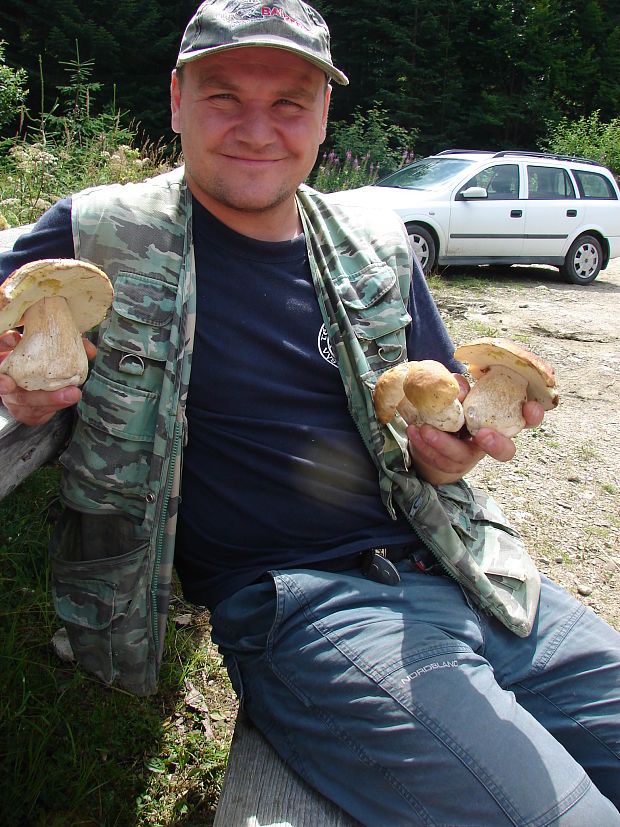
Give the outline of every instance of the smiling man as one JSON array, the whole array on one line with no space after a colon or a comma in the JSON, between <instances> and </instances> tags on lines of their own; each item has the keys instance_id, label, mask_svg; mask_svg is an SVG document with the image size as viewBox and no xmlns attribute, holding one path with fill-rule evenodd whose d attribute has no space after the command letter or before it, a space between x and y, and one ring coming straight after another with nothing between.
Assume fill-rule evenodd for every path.
<instances>
[{"instance_id":1,"label":"smiling man","mask_svg":"<svg viewBox=\"0 0 620 827\"><path fill-rule=\"evenodd\" d=\"M328 29L317 11L297 0L265 5L247 0L208 0L187 25L171 83L172 126L181 136L185 167L139 184L86 190L56 204L0 263L0 279L32 258L75 257L92 261L107 272L115 287L113 310L100 327L91 374L84 387L28 393L0 374L0 396L24 423L42 423L59 408L78 403L75 435L62 457L64 513L51 546L54 599L81 664L104 680L144 694L156 689L174 563L187 599L210 608L212 629L241 702L251 718L295 771L365 825L620 825L620 640L618 634L564 591L540 577L518 538L488 494L472 490L462 477L485 455L503 462L514 456L515 443L487 427L465 440L426 425L407 428L400 416L383 426L374 415L372 391L380 375L405 359L437 359L457 374L461 367L398 217L386 211L345 205L304 185L325 135L332 81L348 82L331 60ZM529 427L540 423L543 409L529 401L522 410ZM15 330L0 340L0 352L10 352L20 335ZM461 397L469 388L460 375Z\"/></svg>"},{"instance_id":2,"label":"smiling man","mask_svg":"<svg viewBox=\"0 0 620 827\"><path fill-rule=\"evenodd\" d=\"M195 198L217 218L240 233L265 240L293 238L302 232L294 201L297 187L309 174L315 162L319 144L324 140L331 87L327 83L324 71L288 51L267 50L258 46L213 54L188 63L173 73L171 91L173 129L181 134L187 182Z\"/></svg>"}]
</instances>

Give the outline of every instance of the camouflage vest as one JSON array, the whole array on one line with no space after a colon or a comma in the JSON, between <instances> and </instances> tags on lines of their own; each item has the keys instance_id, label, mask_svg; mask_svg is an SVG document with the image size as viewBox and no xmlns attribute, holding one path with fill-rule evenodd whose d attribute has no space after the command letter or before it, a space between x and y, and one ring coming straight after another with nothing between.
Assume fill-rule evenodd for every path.
<instances>
[{"instance_id":1,"label":"camouflage vest","mask_svg":"<svg viewBox=\"0 0 620 827\"><path fill-rule=\"evenodd\" d=\"M372 395L378 377L393 364L407 359L404 336L404 280L403 263L408 247L402 223L382 210L338 206L338 194L323 196L303 188L298 192L315 286L332 345L335 350L353 419L378 469L381 494L388 511L394 516L397 504L417 534L449 573L470 593L481 608L493 614L518 636L528 636L534 623L540 592L540 577L518 534L511 528L498 504L484 491L470 487L465 481L435 487L418 477L410 468L405 422L398 414L389 426L382 426L375 416Z\"/></svg>"},{"instance_id":2,"label":"camouflage vest","mask_svg":"<svg viewBox=\"0 0 620 827\"><path fill-rule=\"evenodd\" d=\"M54 606L66 625L74 653L83 666L109 684L114 681L139 694L155 692L161 659L171 580L185 428L184 410L189 380L195 316L195 281L190 198L181 169L140 184L95 188L73 197L73 231L76 256L95 263L107 272L116 287L112 311L98 330L98 353L78 407L78 418L72 442L61 458L64 469L61 494L68 507L51 543ZM318 299L338 361L354 421L379 470L382 499L393 516L395 503L403 510L417 533L458 581L518 634L528 634L537 604L537 573L494 502L462 483L435 489L409 471L404 423L398 419L385 428L374 417L372 391L380 372L407 357L404 330L410 320L406 308L412 262L403 225L392 214L339 208L336 200L301 186L297 195Z\"/></svg>"},{"instance_id":3,"label":"camouflage vest","mask_svg":"<svg viewBox=\"0 0 620 827\"><path fill-rule=\"evenodd\" d=\"M61 489L67 508L51 542L52 587L56 611L65 623L74 653L83 666L109 684L115 680L138 695L155 692L162 654L171 581L181 470L181 456L186 430L184 412L189 381L195 317L195 284L190 197L181 169L143 183L94 188L73 197L72 213L75 256L98 264L115 284L112 310L98 330L98 352L77 410L78 416L73 438L60 460L64 467Z\"/></svg>"}]
</instances>

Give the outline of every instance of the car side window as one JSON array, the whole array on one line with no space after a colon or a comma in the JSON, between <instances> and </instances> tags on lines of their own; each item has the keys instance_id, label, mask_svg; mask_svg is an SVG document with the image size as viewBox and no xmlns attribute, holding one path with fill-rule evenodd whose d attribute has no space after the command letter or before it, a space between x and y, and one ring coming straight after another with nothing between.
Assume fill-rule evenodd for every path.
<instances>
[{"instance_id":1,"label":"car side window","mask_svg":"<svg viewBox=\"0 0 620 827\"><path fill-rule=\"evenodd\" d=\"M501 200L507 200L519 198L519 168L517 164L500 164L485 168L475 175L461 188L461 192L471 187L482 187L487 190L488 199Z\"/></svg>"},{"instance_id":2,"label":"car side window","mask_svg":"<svg viewBox=\"0 0 620 827\"><path fill-rule=\"evenodd\" d=\"M568 174L563 168L547 167L536 165L528 165L527 169L528 177L528 198L533 200L575 199L575 190Z\"/></svg>"},{"instance_id":3,"label":"car side window","mask_svg":"<svg viewBox=\"0 0 620 827\"><path fill-rule=\"evenodd\" d=\"M577 181L581 197L589 199L617 200L617 196L610 181L604 176L598 173L594 172L572 169L573 174Z\"/></svg>"}]
</instances>

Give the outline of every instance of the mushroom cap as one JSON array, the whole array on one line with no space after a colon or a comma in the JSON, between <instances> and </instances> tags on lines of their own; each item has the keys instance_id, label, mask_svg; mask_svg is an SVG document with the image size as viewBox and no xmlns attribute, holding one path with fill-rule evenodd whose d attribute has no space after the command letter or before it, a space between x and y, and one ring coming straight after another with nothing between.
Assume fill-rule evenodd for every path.
<instances>
[{"instance_id":1,"label":"mushroom cap","mask_svg":"<svg viewBox=\"0 0 620 827\"><path fill-rule=\"evenodd\" d=\"M438 414L453 403L459 394L460 388L459 383L449 370L441 363L433 360L409 361L409 367L403 383L403 389L407 398L420 412L422 416Z\"/></svg>"},{"instance_id":2,"label":"mushroom cap","mask_svg":"<svg viewBox=\"0 0 620 827\"><path fill-rule=\"evenodd\" d=\"M383 424L387 424L392 420L396 413L397 408L404 396L403 383L409 367L410 362L402 362L384 372L379 378L375 386L373 399L378 419Z\"/></svg>"},{"instance_id":3,"label":"mushroom cap","mask_svg":"<svg viewBox=\"0 0 620 827\"><path fill-rule=\"evenodd\" d=\"M68 259L44 259L27 263L13 272L0 286L0 332L4 332L20 324L25 311L42 298L61 296L67 301L76 326L80 332L89 330L102 321L113 299L113 287L106 274L96 266L84 261Z\"/></svg>"},{"instance_id":4,"label":"mushroom cap","mask_svg":"<svg viewBox=\"0 0 620 827\"><path fill-rule=\"evenodd\" d=\"M384 424L390 422L398 411L408 424L420 425L427 422L442 430L451 431L458 431L464 423L464 416L458 397L460 388L458 382L443 364L430 360L403 362L382 373L376 384L374 394L374 403L378 419Z\"/></svg>"},{"instance_id":5,"label":"mushroom cap","mask_svg":"<svg viewBox=\"0 0 620 827\"><path fill-rule=\"evenodd\" d=\"M474 378L478 378L494 366L502 366L518 373L528 381L527 398L539 402L546 411L556 407L558 403L558 396L555 386L554 368L540 357L518 344L508 339L500 338L483 337L459 346L454 353L455 359L468 364L469 371Z\"/></svg>"}]
</instances>

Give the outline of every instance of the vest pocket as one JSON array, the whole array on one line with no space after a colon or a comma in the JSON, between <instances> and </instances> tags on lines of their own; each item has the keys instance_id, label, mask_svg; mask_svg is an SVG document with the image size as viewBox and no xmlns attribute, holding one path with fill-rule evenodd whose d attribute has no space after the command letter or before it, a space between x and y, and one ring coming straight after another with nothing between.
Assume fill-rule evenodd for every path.
<instances>
[{"instance_id":1,"label":"vest pocket","mask_svg":"<svg viewBox=\"0 0 620 827\"><path fill-rule=\"evenodd\" d=\"M145 495L150 467L152 449L158 414L159 394L125 386L111 380L93 371L83 390L83 395L78 405L78 419L72 441L61 457L61 463L68 470L100 487L126 494Z\"/></svg>"},{"instance_id":2,"label":"vest pocket","mask_svg":"<svg viewBox=\"0 0 620 827\"><path fill-rule=\"evenodd\" d=\"M149 591L147 541L134 537L132 543L122 542L121 553L111 556L95 557L92 553L101 554L103 543L94 540L92 549L87 548L89 530L83 528L82 521L89 518L67 509L56 529L50 547L52 593L56 613L65 624L74 655L84 669L109 684L116 680L133 691L144 694L151 661L149 638L150 610L148 600ZM102 534L110 535L110 522L123 524L121 532L127 534L124 518L95 517L109 521ZM127 545L133 546L129 551L124 550Z\"/></svg>"},{"instance_id":3,"label":"vest pocket","mask_svg":"<svg viewBox=\"0 0 620 827\"><path fill-rule=\"evenodd\" d=\"M451 561L458 568L467 564L467 578L482 606L493 613L518 635L525 636L530 632L536 615L540 591L540 577L535 565L527 552L520 536L510 525L499 505L484 491L461 482L437 487L437 495L444 512L461 542L468 552L465 559Z\"/></svg>"},{"instance_id":4,"label":"vest pocket","mask_svg":"<svg viewBox=\"0 0 620 827\"><path fill-rule=\"evenodd\" d=\"M355 336L362 342L370 367L380 372L406 357L406 346L404 330L411 320L403 301L395 273L384 263L371 263L345 281L335 282L340 298L344 305Z\"/></svg>"}]
</instances>

